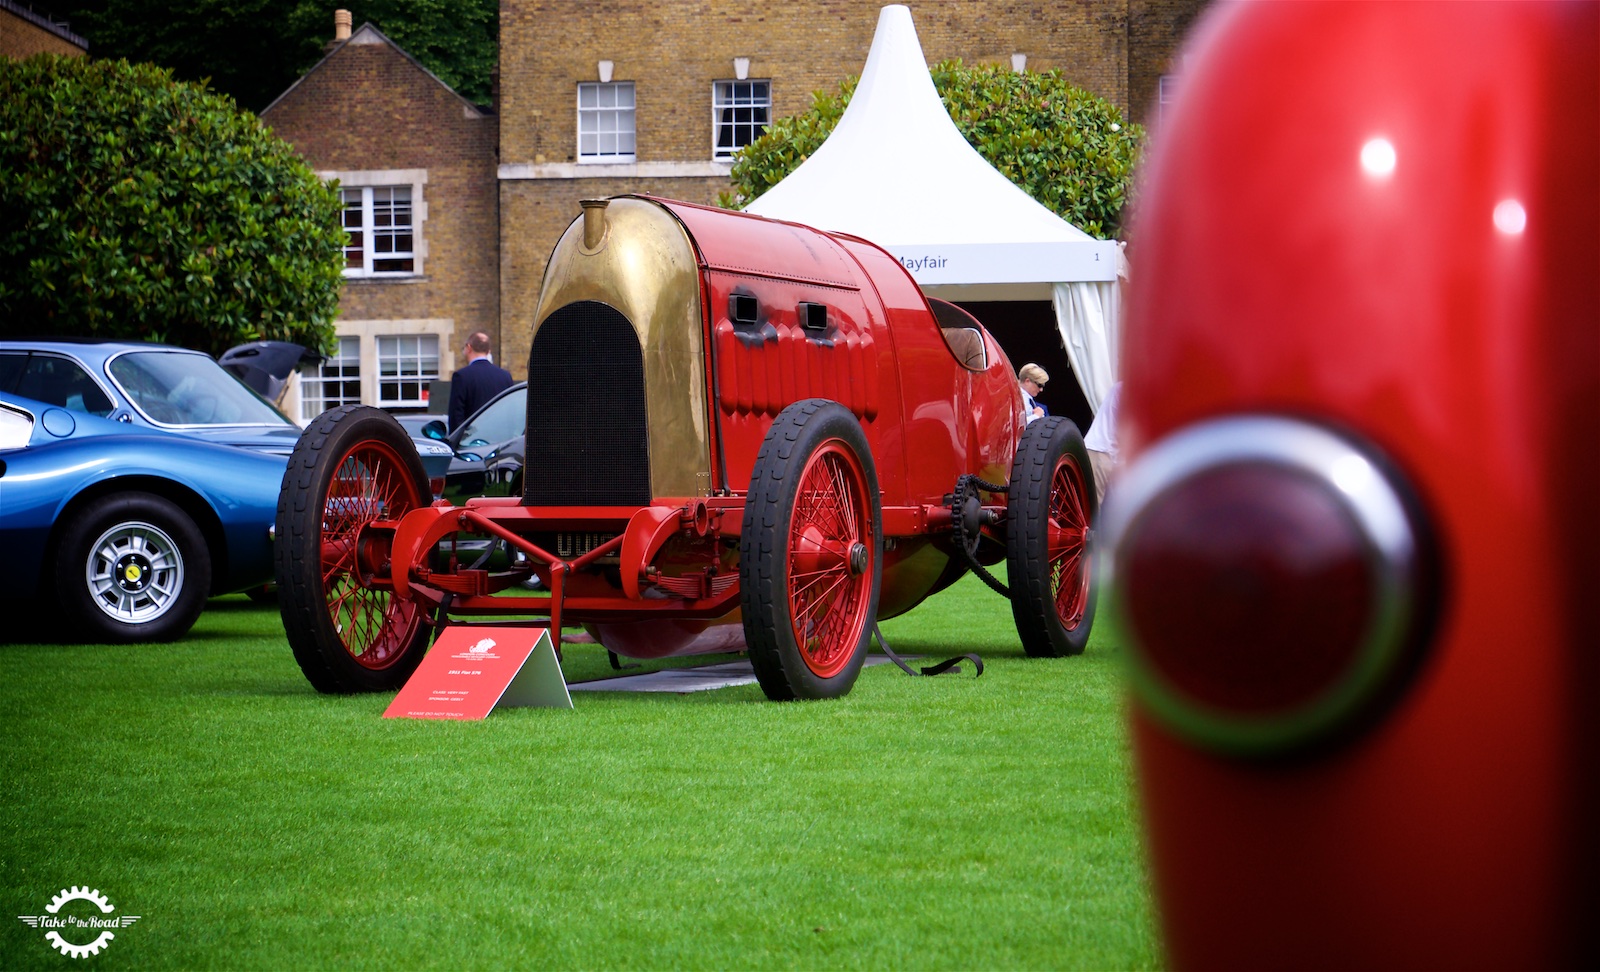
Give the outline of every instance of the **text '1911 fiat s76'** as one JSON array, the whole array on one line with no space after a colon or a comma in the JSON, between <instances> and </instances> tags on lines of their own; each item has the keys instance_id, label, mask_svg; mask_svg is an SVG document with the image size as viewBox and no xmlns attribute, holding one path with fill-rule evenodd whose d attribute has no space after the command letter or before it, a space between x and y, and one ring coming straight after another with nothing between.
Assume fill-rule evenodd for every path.
<instances>
[{"instance_id":1,"label":"text '1911 fiat s76'","mask_svg":"<svg viewBox=\"0 0 1600 972\"><path fill-rule=\"evenodd\" d=\"M1003 590L982 566L1006 560L1017 630L1028 655L1061 656L1083 651L1095 611L1087 542L1096 503L1081 435L1062 417L1026 422L1012 366L984 327L957 306L927 299L895 258L869 242L794 224L640 195L587 201L552 253L533 317L523 495L429 505L427 483L400 426L378 410L351 405L324 413L306 430L288 464L278 517L278 578L288 639L308 680L325 693L394 689L416 668L434 628L473 617L547 615L552 633L579 624L618 656L653 658L745 649L769 699L826 698L848 693L859 673L877 620L903 613L972 569ZM550 593L534 597L519 586L536 575ZM505 557L479 556L485 538L503 545Z\"/></svg>"}]
</instances>

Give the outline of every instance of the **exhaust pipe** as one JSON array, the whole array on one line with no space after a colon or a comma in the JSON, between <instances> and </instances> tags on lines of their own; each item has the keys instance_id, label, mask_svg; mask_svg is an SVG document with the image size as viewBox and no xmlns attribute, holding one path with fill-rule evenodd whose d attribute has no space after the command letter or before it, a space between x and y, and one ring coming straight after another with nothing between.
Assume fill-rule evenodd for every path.
<instances>
[{"instance_id":1,"label":"exhaust pipe","mask_svg":"<svg viewBox=\"0 0 1600 972\"><path fill-rule=\"evenodd\" d=\"M583 250L590 252L598 250L604 243L608 227L605 217L605 210L608 205L609 199L586 199L579 201L583 211Z\"/></svg>"}]
</instances>

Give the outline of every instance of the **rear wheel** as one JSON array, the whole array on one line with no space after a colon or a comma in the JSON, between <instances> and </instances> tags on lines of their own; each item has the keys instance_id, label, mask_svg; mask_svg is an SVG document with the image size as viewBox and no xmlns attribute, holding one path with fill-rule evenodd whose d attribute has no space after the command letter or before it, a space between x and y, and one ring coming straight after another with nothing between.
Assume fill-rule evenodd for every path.
<instances>
[{"instance_id":1,"label":"rear wheel","mask_svg":"<svg viewBox=\"0 0 1600 972\"><path fill-rule=\"evenodd\" d=\"M740 546L742 609L749 656L764 692L772 700L833 698L846 694L856 681L866 655L878 604L881 576L881 514L877 480L865 436L854 415L840 404L812 398L787 407L773 422L756 460L745 508Z\"/></svg>"},{"instance_id":2,"label":"rear wheel","mask_svg":"<svg viewBox=\"0 0 1600 972\"><path fill-rule=\"evenodd\" d=\"M1081 654L1086 647L1095 614L1096 596L1091 559L1091 527L1097 508L1089 459L1080 433L1071 421L1062 417L1044 417L1029 424L1022 435L1013 464L1008 495L1008 569L1014 619L1026 654L1037 657L1056 657Z\"/></svg>"},{"instance_id":3,"label":"rear wheel","mask_svg":"<svg viewBox=\"0 0 1600 972\"><path fill-rule=\"evenodd\" d=\"M420 605L367 585L362 571L371 571L379 558L370 549L357 561L362 528L377 521L397 521L407 512L425 505L430 495L421 459L401 426L384 411L364 406L345 406L324 412L304 431L288 462L277 512L276 571L280 608L289 642L302 671L316 689L327 694L391 690L402 686L425 654L429 631Z\"/></svg>"},{"instance_id":4,"label":"rear wheel","mask_svg":"<svg viewBox=\"0 0 1600 972\"><path fill-rule=\"evenodd\" d=\"M137 492L105 496L93 501L75 515L62 536L55 563L55 584L66 616L89 635L107 642L137 642L173 640L188 632L203 609L210 585L211 564L206 541L191 518L177 505L157 495Z\"/></svg>"}]
</instances>

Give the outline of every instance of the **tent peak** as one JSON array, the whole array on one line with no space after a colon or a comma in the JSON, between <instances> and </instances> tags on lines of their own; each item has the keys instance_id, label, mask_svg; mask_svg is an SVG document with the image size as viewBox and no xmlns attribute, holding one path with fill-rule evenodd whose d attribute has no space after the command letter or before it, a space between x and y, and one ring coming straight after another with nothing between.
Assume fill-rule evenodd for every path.
<instances>
[{"instance_id":1,"label":"tent peak","mask_svg":"<svg viewBox=\"0 0 1600 972\"><path fill-rule=\"evenodd\" d=\"M1032 198L993 167L964 139L937 92L908 7L897 4L882 8L860 81L831 135L783 180L745 207L749 212L851 234L874 242L900 258L921 284L971 284L1015 281L1113 279L1114 245L1095 241Z\"/></svg>"}]
</instances>

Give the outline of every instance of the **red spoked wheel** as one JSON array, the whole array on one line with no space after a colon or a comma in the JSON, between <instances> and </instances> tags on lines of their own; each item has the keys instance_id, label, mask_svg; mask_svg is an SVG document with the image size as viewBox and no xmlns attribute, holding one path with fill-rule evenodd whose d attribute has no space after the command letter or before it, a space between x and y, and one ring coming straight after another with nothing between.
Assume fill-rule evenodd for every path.
<instances>
[{"instance_id":1,"label":"red spoked wheel","mask_svg":"<svg viewBox=\"0 0 1600 972\"><path fill-rule=\"evenodd\" d=\"M422 464L406 432L386 412L362 406L347 406L325 412L304 432L289 461L278 509L276 550L280 608L289 642L305 675L320 692L343 693L396 689L405 682L425 653L428 631L421 607L372 582L390 571L386 531L366 529L373 524L394 524L408 511L424 506L429 495Z\"/></svg>"},{"instance_id":2,"label":"red spoked wheel","mask_svg":"<svg viewBox=\"0 0 1600 972\"><path fill-rule=\"evenodd\" d=\"M1066 629L1073 630L1082 623L1090 603L1091 578L1088 546L1091 517L1088 507L1089 480L1075 458L1069 453L1059 459L1052 477L1048 523L1048 581L1057 615Z\"/></svg>"},{"instance_id":3,"label":"red spoked wheel","mask_svg":"<svg viewBox=\"0 0 1600 972\"><path fill-rule=\"evenodd\" d=\"M849 692L864 661L876 614L881 578L881 518L876 477L864 435L854 415L837 403L814 398L789 406L776 418L758 454L746 503L741 541L741 591L746 640L752 664L765 693L774 700L832 698Z\"/></svg>"},{"instance_id":4,"label":"red spoked wheel","mask_svg":"<svg viewBox=\"0 0 1600 972\"><path fill-rule=\"evenodd\" d=\"M1097 509L1086 448L1074 423L1062 417L1047 417L1028 424L1020 440L1012 468L1007 511L1008 568L1014 618L1026 653L1039 658L1081 654L1087 643L1095 614L1096 594L1091 554L1091 528Z\"/></svg>"},{"instance_id":5,"label":"red spoked wheel","mask_svg":"<svg viewBox=\"0 0 1600 972\"><path fill-rule=\"evenodd\" d=\"M802 473L791 520L789 542L789 607L794 636L806 665L821 679L836 676L852 658L855 636L867 621L866 611L870 597L869 552L871 511L867 503L864 471L855 455L838 440L829 440L809 458Z\"/></svg>"}]
</instances>

